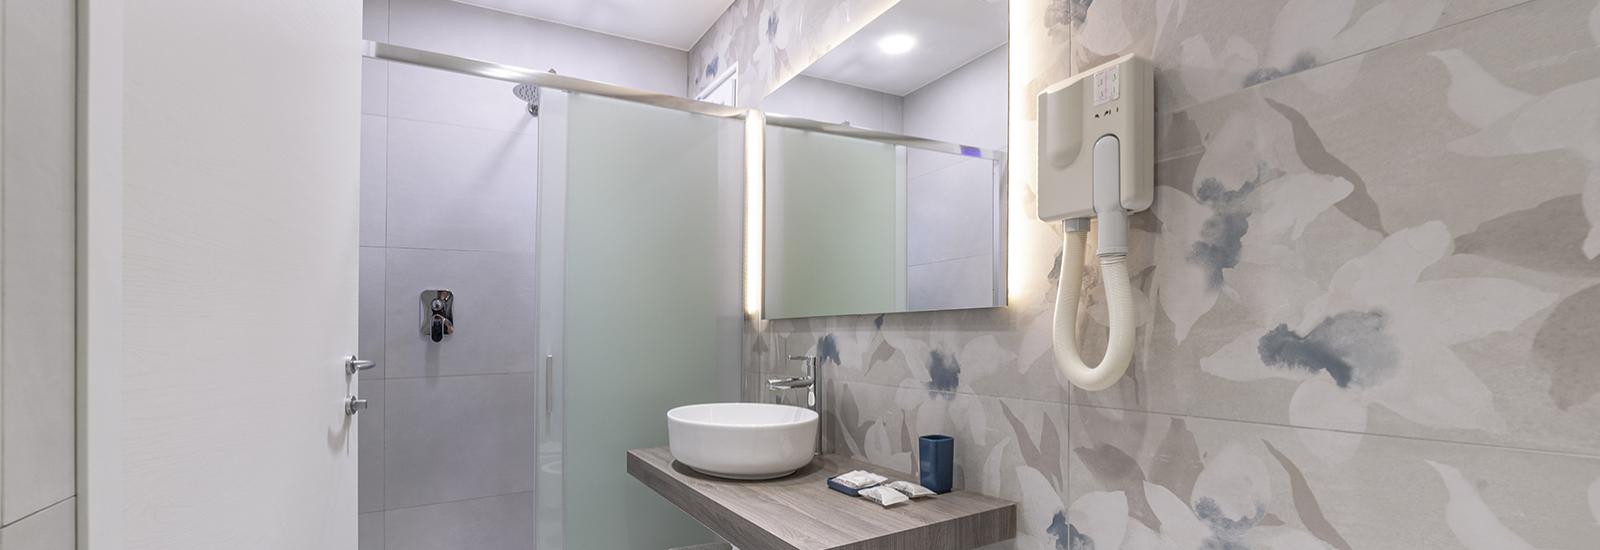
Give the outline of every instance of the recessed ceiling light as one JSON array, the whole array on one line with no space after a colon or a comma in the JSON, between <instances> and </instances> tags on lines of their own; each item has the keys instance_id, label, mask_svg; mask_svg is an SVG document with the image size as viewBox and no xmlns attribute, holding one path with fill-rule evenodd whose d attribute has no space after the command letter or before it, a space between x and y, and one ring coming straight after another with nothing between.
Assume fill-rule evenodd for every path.
<instances>
[{"instance_id":1,"label":"recessed ceiling light","mask_svg":"<svg viewBox=\"0 0 1600 550\"><path fill-rule=\"evenodd\" d=\"M917 38L908 34L892 34L884 37L878 41L878 46L880 50L887 54L894 55L905 53L913 49L917 44Z\"/></svg>"}]
</instances>

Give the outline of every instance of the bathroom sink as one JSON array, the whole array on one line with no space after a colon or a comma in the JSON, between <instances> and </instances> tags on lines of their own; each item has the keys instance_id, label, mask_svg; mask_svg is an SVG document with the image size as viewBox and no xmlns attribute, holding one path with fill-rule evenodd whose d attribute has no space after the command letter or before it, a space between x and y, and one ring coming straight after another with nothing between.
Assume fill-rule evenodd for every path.
<instances>
[{"instance_id":1,"label":"bathroom sink","mask_svg":"<svg viewBox=\"0 0 1600 550\"><path fill-rule=\"evenodd\" d=\"M785 405L750 403L713 403L677 407L667 412L670 451L677 461L699 472L718 477L747 480L770 479L788 475L809 463L813 457L818 426L818 413L807 409Z\"/></svg>"}]
</instances>

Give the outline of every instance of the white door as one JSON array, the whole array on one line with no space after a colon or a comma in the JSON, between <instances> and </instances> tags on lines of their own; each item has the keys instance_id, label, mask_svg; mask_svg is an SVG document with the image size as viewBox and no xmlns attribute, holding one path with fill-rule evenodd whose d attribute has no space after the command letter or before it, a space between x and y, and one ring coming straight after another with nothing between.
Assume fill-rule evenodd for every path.
<instances>
[{"instance_id":1,"label":"white door","mask_svg":"<svg viewBox=\"0 0 1600 550\"><path fill-rule=\"evenodd\" d=\"M358 193L361 1L168 0L123 3L122 342L120 455L121 467L120 547L130 550L356 549L356 422L342 407L346 396L360 394L355 379L344 372L343 358L357 350ZM97 489L92 480L86 488L92 502ZM89 41L115 36L90 32Z\"/></svg>"}]
</instances>

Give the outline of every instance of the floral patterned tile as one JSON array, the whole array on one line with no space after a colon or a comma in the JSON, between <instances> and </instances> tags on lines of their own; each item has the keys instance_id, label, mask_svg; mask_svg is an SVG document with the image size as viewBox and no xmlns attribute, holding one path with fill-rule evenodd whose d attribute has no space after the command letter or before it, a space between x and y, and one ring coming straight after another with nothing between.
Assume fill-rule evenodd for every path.
<instances>
[{"instance_id":1,"label":"floral patterned tile","mask_svg":"<svg viewBox=\"0 0 1600 550\"><path fill-rule=\"evenodd\" d=\"M1466 548L1470 550L1591 547L1600 537L1600 464L1584 455L1600 455L1600 340L1594 332L1600 307L1600 90L1600 2L1593 0L1271 0L1205 3L1182 0L1013 0L1011 306L998 310L753 322L747 345L746 395L796 404L797 396L765 393L760 377L799 370L782 359L798 352L823 356L827 425L839 451L892 469L909 470L916 435L939 431L958 437L958 484L1023 503L1019 538L1005 548ZM1034 219L1032 95L1073 71L1127 50L1151 54L1162 71L1155 212L1135 216L1132 264L1141 327L1130 377L1104 393L1070 392L1054 372L1048 339L1061 232ZM1091 361L1104 340L1105 305L1090 299L1084 340ZM768 10L767 1L739 1L734 8ZM1098 296L1096 272L1085 283Z\"/></svg>"},{"instance_id":2,"label":"floral patterned tile","mask_svg":"<svg viewBox=\"0 0 1600 550\"><path fill-rule=\"evenodd\" d=\"M1048 335L1030 334L1030 326L1017 327L1019 309L986 309L980 310L770 321L765 335L771 350L769 360L761 363L761 373L795 375L802 372L799 363L784 360L791 355L811 355L819 358L825 379L922 388L926 392L975 393L993 396L1065 402L1067 385L1056 377L1053 366L1046 358Z\"/></svg>"},{"instance_id":3,"label":"floral patterned tile","mask_svg":"<svg viewBox=\"0 0 1600 550\"><path fill-rule=\"evenodd\" d=\"M1052 521L1053 548L1191 549L1252 548L1353 549L1467 548L1471 550L1591 547L1600 537L1600 459L1390 437L1375 438L1352 460L1327 461L1304 442L1309 439L1347 437L1351 434L1072 406L1068 439L1073 457L1066 500L1044 491L1032 491L1023 502L1024 522Z\"/></svg>"},{"instance_id":4,"label":"floral patterned tile","mask_svg":"<svg viewBox=\"0 0 1600 550\"><path fill-rule=\"evenodd\" d=\"M699 93L733 67L737 67L739 80L737 106L755 106L768 94L895 4L898 0L736 0L689 52L689 91Z\"/></svg>"},{"instance_id":5,"label":"floral patterned tile","mask_svg":"<svg viewBox=\"0 0 1600 550\"><path fill-rule=\"evenodd\" d=\"M1066 406L1062 404L958 394L931 397L917 387L893 387L847 382L834 384L836 399L828 432L836 452L893 471L914 473L917 439L923 435L936 434L951 435L955 440L955 487L961 490L968 490L1019 502L1034 490L1064 495L1069 458L1066 443ZM1022 540L1044 541L1050 524L1025 524L1019 525L1019 533L1027 534L1005 548L1048 548Z\"/></svg>"},{"instance_id":6,"label":"floral patterned tile","mask_svg":"<svg viewBox=\"0 0 1600 550\"><path fill-rule=\"evenodd\" d=\"M1079 72L1125 53L1137 53L1153 60L1158 72L1158 111L1168 111L1217 98L1260 83L1287 76L1487 14L1528 0L1257 0L1218 2L1187 0L1051 0L1051 10L1068 12L1073 33L1073 63Z\"/></svg>"},{"instance_id":7,"label":"floral patterned tile","mask_svg":"<svg viewBox=\"0 0 1600 550\"><path fill-rule=\"evenodd\" d=\"M1600 141L1600 2L1535 1L1366 54L1301 73L1169 115L1163 126L1163 148L1190 152L1159 164L1156 207L1136 225L1134 271L1154 268L1149 293L1160 314L1150 316L1140 334L1141 355L1130 382L1099 394L1073 391L1075 403L1600 455L1600 368L1595 368L1597 339L1578 327L1594 325L1600 305L1600 250L1594 230L1600 222ZM1324 456L1351 456L1360 439L1324 441Z\"/></svg>"}]
</instances>

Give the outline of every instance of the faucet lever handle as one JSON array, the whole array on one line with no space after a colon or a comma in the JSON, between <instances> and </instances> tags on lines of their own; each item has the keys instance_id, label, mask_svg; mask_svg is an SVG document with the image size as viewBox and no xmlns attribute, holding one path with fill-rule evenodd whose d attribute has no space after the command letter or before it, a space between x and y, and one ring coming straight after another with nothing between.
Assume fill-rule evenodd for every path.
<instances>
[{"instance_id":1,"label":"faucet lever handle","mask_svg":"<svg viewBox=\"0 0 1600 550\"><path fill-rule=\"evenodd\" d=\"M815 379L817 375L818 359L815 355L791 355L787 358L792 361L802 361L806 371L806 375Z\"/></svg>"},{"instance_id":2,"label":"faucet lever handle","mask_svg":"<svg viewBox=\"0 0 1600 550\"><path fill-rule=\"evenodd\" d=\"M432 341L436 343L441 342L444 336L449 335L453 333L453 324L450 319L440 314L434 314L430 329L430 337Z\"/></svg>"}]
</instances>

